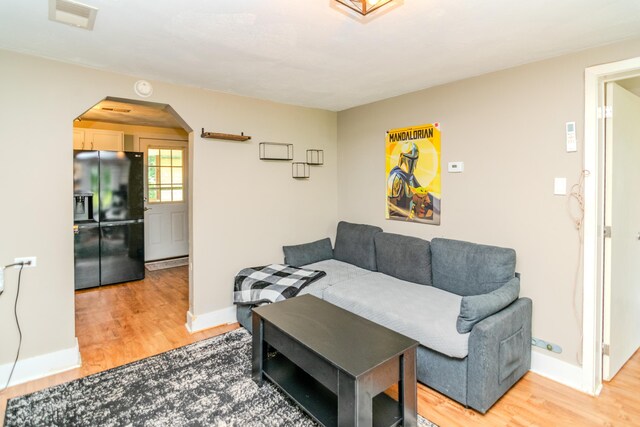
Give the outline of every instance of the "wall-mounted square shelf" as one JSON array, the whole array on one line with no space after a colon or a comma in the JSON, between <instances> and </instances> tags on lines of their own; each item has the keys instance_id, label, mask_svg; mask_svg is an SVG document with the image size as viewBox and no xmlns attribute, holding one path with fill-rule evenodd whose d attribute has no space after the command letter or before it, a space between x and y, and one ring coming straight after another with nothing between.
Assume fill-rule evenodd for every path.
<instances>
[{"instance_id":1,"label":"wall-mounted square shelf","mask_svg":"<svg viewBox=\"0 0 640 427\"><path fill-rule=\"evenodd\" d=\"M306 159L307 157L306 163L310 165L323 165L324 163L324 152L323 150L315 149L310 149L306 151Z\"/></svg>"},{"instance_id":2,"label":"wall-mounted square shelf","mask_svg":"<svg viewBox=\"0 0 640 427\"><path fill-rule=\"evenodd\" d=\"M259 154L261 160L293 160L293 144L284 143L264 142L259 143Z\"/></svg>"},{"instance_id":3,"label":"wall-mounted square shelf","mask_svg":"<svg viewBox=\"0 0 640 427\"><path fill-rule=\"evenodd\" d=\"M299 162L293 162L292 165L292 177L298 179L306 179L310 177L310 167L307 163Z\"/></svg>"}]
</instances>

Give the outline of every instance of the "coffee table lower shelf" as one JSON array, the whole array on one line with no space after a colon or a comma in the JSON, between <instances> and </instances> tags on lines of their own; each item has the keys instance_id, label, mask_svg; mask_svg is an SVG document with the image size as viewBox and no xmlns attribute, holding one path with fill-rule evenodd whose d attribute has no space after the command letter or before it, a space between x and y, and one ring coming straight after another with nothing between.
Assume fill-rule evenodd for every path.
<instances>
[{"instance_id":1,"label":"coffee table lower shelf","mask_svg":"<svg viewBox=\"0 0 640 427\"><path fill-rule=\"evenodd\" d=\"M333 427L338 425L338 399L336 395L283 355L279 353L265 360L263 367L263 375L293 400L316 421L326 427ZM402 424L401 404L383 392L373 398L373 426L380 427L393 427Z\"/></svg>"}]
</instances>

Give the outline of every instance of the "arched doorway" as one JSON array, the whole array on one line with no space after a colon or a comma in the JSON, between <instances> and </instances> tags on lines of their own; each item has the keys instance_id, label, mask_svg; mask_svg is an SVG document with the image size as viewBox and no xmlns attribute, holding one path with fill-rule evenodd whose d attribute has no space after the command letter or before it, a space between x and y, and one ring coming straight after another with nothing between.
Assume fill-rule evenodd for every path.
<instances>
[{"instance_id":1,"label":"arched doorway","mask_svg":"<svg viewBox=\"0 0 640 427\"><path fill-rule=\"evenodd\" d=\"M132 343L145 342L145 334L166 331L170 336L178 328L184 329L184 318L189 309L189 271L187 266L189 258L190 210L189 135L192 130L168 104L108 97L94 105L74 119L74 206L76 310L76 331L83 359L89 363L109 355L115 365L129 362L132 355L117 349L132 348ZM93 171L82 165L82 158L92 158L98 169ZM83 268L87 265L93 266L88 279ZM144 348L137 355L144 358L150 348ZM160 346L153 353L166 350ZM78 185L83 178L86 185ZM90 250L82 242L92 245Z\"/></svg>"}]
</instances>

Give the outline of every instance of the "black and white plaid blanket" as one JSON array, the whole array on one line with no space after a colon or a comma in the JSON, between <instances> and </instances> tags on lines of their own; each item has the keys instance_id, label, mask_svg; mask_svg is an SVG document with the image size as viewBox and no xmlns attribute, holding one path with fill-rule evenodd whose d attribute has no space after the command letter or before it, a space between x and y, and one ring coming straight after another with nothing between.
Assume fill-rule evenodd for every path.
<instances>
[{"instance_id":1,"label":"black and white plaid blanket","mask_svg":"<svg viewBox=\"0 0 640 427\"><path fill-rule=\"evenodd\" d=\"M292 297L296 295L306 286L316 280L327 274L323 271L304 269L281 264L274 264L266 266L247 268L240 271L235 277L234 292L234 304L256 304L281 301Z\"/></svg>"}]
</instances>

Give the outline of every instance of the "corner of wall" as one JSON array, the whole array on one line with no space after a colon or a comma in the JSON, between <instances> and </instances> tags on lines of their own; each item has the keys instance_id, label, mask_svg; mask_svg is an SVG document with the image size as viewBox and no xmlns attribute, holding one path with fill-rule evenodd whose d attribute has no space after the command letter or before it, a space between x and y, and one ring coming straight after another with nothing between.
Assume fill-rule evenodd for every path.
<instances>
[{"instance_id":1,"label":"corner of wall","mask_svg":"<svg viewBox=\"0 0 640 427\"><path fill-rule=\"evenodd\" d=\"M532 350L531 367L531 371L539 375L582 392L587 393L583 387L582 374L582 368L534 350Z\"/></svg>"},{"instance_id":2,"label":"corner of wall","mask_svg":"<svg viewBox=\"0 0 640 427\"><path fill-rule=\"evenodd\" d=\"M189 333L194 333L202 330L236 322L236 308L234 304L232 306L199 315L195 315L190 311L187 312L187 320L185 326Z\"/></svg>"}]
</instances>

